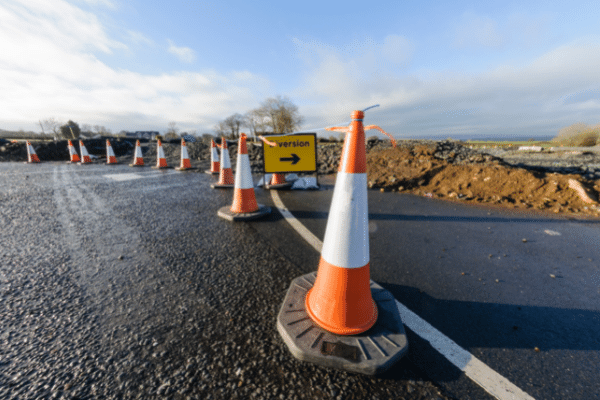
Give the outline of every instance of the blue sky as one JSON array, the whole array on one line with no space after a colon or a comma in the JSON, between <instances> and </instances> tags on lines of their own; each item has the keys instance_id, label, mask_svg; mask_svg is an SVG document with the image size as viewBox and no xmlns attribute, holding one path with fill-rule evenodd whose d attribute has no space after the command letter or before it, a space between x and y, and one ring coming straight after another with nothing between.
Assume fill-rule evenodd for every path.
<instances>
[{"instance_id":1,"label":"blue sky","mask_svg":"<svg viewBox=\"0 0 600 400\"><path fill-rule=\"evenodd\" d=\"M363 1L309 1L295 2L107 0L2 0L0 10L0 129L39 130L38 120L53 117L60 121L71 119L81 124L102 125L113 130L166 130L173 120L181 131L211 132L216 123L232 114L248 112L268 97L286 96L296 104L304 118L303 130L346 123L351 111L379 103L380 107L369 111L364 122L378 125L397 137L530 137L555 135L559 129L577 122L600 124L600 8L596 2L494 2L456 1L451 3L383 1L369 4Z\"/></svg>"}]
</instances>

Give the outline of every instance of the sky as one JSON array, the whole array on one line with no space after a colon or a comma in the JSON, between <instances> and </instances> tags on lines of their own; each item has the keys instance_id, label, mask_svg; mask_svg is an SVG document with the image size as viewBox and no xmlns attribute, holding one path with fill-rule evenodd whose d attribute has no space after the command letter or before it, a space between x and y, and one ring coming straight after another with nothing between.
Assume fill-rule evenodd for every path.
<instances>
[{"instance_id":1,"label":"sky","mask_svg":"<svg viewBox=\"0 0 600 400\"><path fill-rule=\"evenodd\" d=\"M61 122L106 126L114 132L144 130L166 131L173 121L181 132L213 133L216 124L232 114L249 112L269 97L284 96L297 105L304 120L300 130L330 136L319 128L350 123L350 113L377 104L381 105L366 112L365 123L378 125L397 138L554 137L561 128L580 122L596 126L600 121L600 4L596 1L400 1L283 1L27 0L1 0L0 5L0 129L41 131L38 121L52 117Z\"/></svg>"}]
</instances>

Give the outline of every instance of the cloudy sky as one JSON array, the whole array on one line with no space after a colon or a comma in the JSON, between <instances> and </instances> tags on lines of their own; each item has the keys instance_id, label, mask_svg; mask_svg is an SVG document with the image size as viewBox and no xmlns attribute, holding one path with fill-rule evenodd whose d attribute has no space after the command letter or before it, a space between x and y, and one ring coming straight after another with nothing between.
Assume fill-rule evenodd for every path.
<instances>
[{"instance_id":1,"label":"cloudy sky","mask_svg":"<svg viewBox=\"0 0 600 400\"><path fill-rule=\"evenodd\" d=\"M103 125L112 130L166 130L173 120L182 131L211 132L216 123L234 113L250 111L267 98L282 95L295 102L305 119L304 130L346 123L351 111L378 104L382 106L367 112L365 123L379 125L397 137L521 137L554 136L560 128L579 122L600 124L600 7L596 1L456 1L444 3L437 1L283 1L32 0L1 0L0 5L0 129L40 130L38 120L53 117L61 121L72 119L80 124Z\"/></svg>"}]
</instances>

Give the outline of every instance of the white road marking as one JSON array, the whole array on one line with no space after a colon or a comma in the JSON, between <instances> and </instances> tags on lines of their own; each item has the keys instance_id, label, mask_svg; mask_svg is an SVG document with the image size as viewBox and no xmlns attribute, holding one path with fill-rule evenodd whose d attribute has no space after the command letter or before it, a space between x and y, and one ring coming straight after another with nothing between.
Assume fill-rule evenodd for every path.
<instances>
[{"instance_id":1,"label":"white road marking","mask_svg":"<svg viewBox=\"0 0 600 400\"><path fill-rule=\"evenodd\" d=\"M559 232L555 231L547 229L548 230L544 230L544 234L545 233L551 236L559 236L562 234Z\"/></svg>"},{"instance_id":2,"label":"white road marking","mask_svg":"<svg viewBox=\"0 0 600 400\"><path fill-rule=\"evenodd\" d=\"M435 328L401 303L396 300L396 304L404 324L409 329L427 341L440 353L472 380L493 396L500 400L531 400L535 399L523 391L507 379L492 369ZM296 219L283 203L276 191L271 191L271 196L275 205L283 216L292 226L312 247L321 253L322 247L322 242Z\"/></svg>"},{"instance_id":3,"label":"white road marking","mask_svg":"<svg viewBox=\"0 0 600 400\"><path fill-rule=\"evenodd\" d=\"M169 171L165 172L162 172L147 174L132 173L110 174L106 174L102 176L105 178L120 182L125 181L139 179L149 178L153 178L163 176L166 174L170 174L177 173L176 171Z\"/></svg>"}]
</instances>

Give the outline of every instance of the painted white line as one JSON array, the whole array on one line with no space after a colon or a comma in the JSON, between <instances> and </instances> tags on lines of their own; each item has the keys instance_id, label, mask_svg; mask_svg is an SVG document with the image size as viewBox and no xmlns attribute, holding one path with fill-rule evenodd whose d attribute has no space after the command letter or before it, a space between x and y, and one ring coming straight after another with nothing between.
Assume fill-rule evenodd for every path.
<instances>
[{"instance_id":1,"label":"painted white line","mask_svg":"<svg viewBox=\"0 0 600 400\"><path fill-rule=\"evenodd\" d=\"M162 172L146 174L132 173L108 174L103 175L104 178L111 179L119 182L133 180L137 179L152 178L163 176L167 174L174 174L178 172L174 171L165 171L167 172Z\"/></svg>"},{"instance_id":2,"label":"painted white line","mask_svg":"<svg viewBox=\"0 0 600 400\"><path fill-rule=\"evenodd\" d=\"M559 236L562 234L559 232L547 229L543 231L545 232L543 233L545 233L551 236Z\"/></svg>"},{"instance_id":3,"label":"painted white line","mask_svg":"<svg viewBox=\"0 0 600 400\"><path fill-rule=\"evenodd\" d=\"M440 353L454 365L465 373L469 378L480 386L491 395L500 400L535 400L529 395L457 344L405 306L396 300L396 304L400 313L404 325L416 334L426 340ZM271 191L271 196L275 205L283 216L302 237L314 248L320 252L322 248L322 242L294 217L285 206L276 191Z\"/></svg>"},{"instance_id":4,"label":"painted white line","mask_svg":"<svg viewBox=\"0 0 600 400\"><path fill-rule=\"evenodd\" d=\"M320 253L322 250L322 242L290 213L285 206L281 200L276 190L272 190L271 193L272 199L274 203L278 210L284 217L301 236L316 250Z\"/></svg>"}]
</instances>

